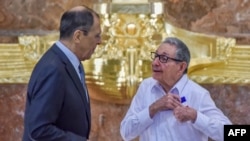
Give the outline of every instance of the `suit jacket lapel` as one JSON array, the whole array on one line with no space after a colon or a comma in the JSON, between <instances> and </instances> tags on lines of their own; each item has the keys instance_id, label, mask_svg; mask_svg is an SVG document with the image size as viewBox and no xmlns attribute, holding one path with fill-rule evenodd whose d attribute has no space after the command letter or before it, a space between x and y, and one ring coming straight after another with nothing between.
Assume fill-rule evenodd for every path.
<instances>
[{"instance_id":1,"label":"suit jacket lapel","mask_svg":"<svg viewBox=\"0 0 250 141\"><path fill-rule=\"evenodd\" d=\"M85 91L79 78L77 74L76 74L74 69L71 64L70 65L66 65L66 67L73 80L74 83L77 87L80 92L80 95L83 100L86 104L85 103L86 107L87 115L89 123L91 123L90 118L91 120L90 105L90 101L89 103L86 97ZM87 87L86 88L87 90ZM90 127L90 124L89 125Z\"/></svg>"},{"instance_id":2,"label":"suit jacket lapel","mask_svg":"<svg viewBox=\"0 0 250 141\"><path fill-rule=\"evenodd\" d=\"M91 122L90 119L91 114L90 113L90 102L88 102L85 95L85 91L79 78L78 75L75 70L73 66L69 60L68 59L66 55L55 45L53 47L52 45L52 50L56 52L56 54L58 54L62 61L65 63L67 71L68 71L68 73L72 79L74 84L75 84L78 90L81 97L85 104L85 108L87 112L87 115L89 123Z\"/></svg>"}]
</instances>

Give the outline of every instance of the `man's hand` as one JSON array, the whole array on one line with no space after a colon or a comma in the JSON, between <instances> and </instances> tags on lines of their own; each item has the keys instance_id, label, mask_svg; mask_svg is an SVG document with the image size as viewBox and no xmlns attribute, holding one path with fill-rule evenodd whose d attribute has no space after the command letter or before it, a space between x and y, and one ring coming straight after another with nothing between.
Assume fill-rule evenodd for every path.
<instances>
[{"instance_id":1,"label":"man's hand","mask_svg":"<svg viewBox=\"0 0 250 141\"><path fill-rule=\"evenodd\" d=\"M174 116L177 117L175 118L181 122L192 121L194 123L197 117L197 111L194 109L190 107L181 105L181 106L176 107L173 112L174 112Z\"/></svg>"},{"instance_id":2,"label":"man's hand","mask_svg":"<svg viewBox=\"0 0 250 141\"><path fill-rule=\"evenodd\" d=\"M152 118L157 112L165 110L172 110L176 108L177 107L181 106L180 97L178 95L169 93L170 94L165 95L156 101L149 107L150 117Z\"/></svg>"}]
</instances>

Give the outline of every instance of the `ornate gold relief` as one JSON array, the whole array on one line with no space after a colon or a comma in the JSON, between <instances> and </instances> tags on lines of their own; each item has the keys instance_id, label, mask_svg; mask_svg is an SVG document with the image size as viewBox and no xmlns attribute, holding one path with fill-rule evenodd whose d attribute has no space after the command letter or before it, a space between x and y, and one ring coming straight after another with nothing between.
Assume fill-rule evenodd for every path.
<instances>
[{"instance_id":1,"label":"ornate gold relief","mask_svg":"<svg viewBox=\"0 0 250 141\"><path fill-rule=\"evenodd\" d=\"M35 63L48 48L49 47L58 39L58 33L51 33L51 34L43 36L39 36L35 35L31 36L21 36L18 38L19 44L20 47L23 54L24 59L27 59L27 61L30 61Z\"/></svg>"}]
</instances>

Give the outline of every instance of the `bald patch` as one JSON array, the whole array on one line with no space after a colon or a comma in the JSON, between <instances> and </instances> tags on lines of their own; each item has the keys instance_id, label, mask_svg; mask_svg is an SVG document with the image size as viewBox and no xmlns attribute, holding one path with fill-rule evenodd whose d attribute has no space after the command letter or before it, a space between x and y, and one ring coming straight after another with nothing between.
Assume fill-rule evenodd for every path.
<instances>
[{"instance_id":1,"label":"bald patch","mask_svg":"<svg viewBox=\"0 0 250 141\"><path fill-rule=\"evenodd\" d=\"M78 6L74 7L68 11L80 11L88 9L87 8L83 6Z\"/></svg>"}]
</instances>

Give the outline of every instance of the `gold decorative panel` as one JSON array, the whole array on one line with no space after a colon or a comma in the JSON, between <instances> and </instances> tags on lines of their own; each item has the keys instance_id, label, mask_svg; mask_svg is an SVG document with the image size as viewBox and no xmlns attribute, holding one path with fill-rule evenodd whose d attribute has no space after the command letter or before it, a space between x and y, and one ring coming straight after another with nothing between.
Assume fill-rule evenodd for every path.
<instances>
[{"instance_id":1,"label":"gold decorative panel","mask_svg":"<svg viewBox=\"0 0 250 141\"><path fill-rule=\"evenodd\" d=\"M237 83L250 83L250 46L241 46L237 45L235 39L196 33L181 29L173 26L164 18L163 11L163 3L159 2L143 2L123 3L117 1L115 2L104 2L96 3L92 6L101 15L101 26L103 31L102 38L103 42L96 49L91 59L83 62L85 68L87 84L92 98L99 100L122 104L129 103L141 81L145 78L151 76L151 65L150 52L155 50L165 37L174 36L178 37L184 41L189 47L192 56L188 74L190 78L199 83L226 83L230 84ZM58 38L58 33L42 36L19 36L19 44L0 44L0 83L27 83L34 65L41 56Z\"/></svg>"}]
</instances>

